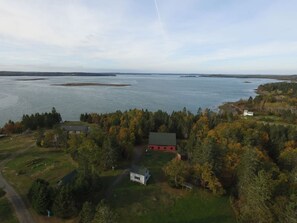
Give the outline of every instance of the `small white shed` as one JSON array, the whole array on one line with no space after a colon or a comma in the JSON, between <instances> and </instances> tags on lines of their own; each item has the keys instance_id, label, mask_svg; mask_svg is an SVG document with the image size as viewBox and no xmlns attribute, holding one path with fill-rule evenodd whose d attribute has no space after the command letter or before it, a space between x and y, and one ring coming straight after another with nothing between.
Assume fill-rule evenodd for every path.
<instances>
[{"instance_id":1,"label":"small white shed","mask_svg":"<svg viewBox=\"0 0 297 223\"><path fill-rule=\"evenodd\" d=\"M143 167L138 167L134 166L136 167L132 167L130 171L130 180L136 182L146 185L148 180L150 176L149 171L147 168Z\"/></svg>"},{"instance_id":2,"label":"small white shed","mask_svg":"<svg viewBox=\"0 0 297 223\"><path fill-rule=\"evenodd\" d=\"M244 116L253 116L254 114L254 113L247 110L244 110L243 115Z\"/></svg>"}]
</instances>

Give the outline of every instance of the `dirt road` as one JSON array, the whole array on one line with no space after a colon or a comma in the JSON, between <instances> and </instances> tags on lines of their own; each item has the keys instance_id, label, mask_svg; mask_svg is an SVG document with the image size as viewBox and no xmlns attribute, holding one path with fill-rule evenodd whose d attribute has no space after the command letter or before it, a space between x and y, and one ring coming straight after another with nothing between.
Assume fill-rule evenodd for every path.
<instances>
[{"instance_id":1,"label":"dirt road","mask_svg":"<svg viewBox=\"0 0 297 223\"><path fill-rule=\"evenodd\" d=\"M15 211L15 213L20 223L35 223L35 222L32 217L25 204L20 196L14 189L5 179L2 174L2 171L5 164L6 163L10 160L21 154L32 147L31 145L30 147L29 147L14 154L10 156L4 160L0 162L0 187L3 188L6 193L6 196L9 201L12 205Z\"/></svg>"},{"instance_id":2,"label":"dirt road","mask_svg":"<svg viewBox=\"0 0 297 223\"><path fill-rule=\"evenodd\" d=\"M112 194L114 189L124 178L129 176L129 170L131 169L126 169L120 174L119 174L111 184L107 190L105 194L105 199L109 199ZM135 147L134 150L133 157L131 163L131 168L134 165L138 164L142 156L143 152L143 148L141 147Z\"/></svg>"}]
</instances>

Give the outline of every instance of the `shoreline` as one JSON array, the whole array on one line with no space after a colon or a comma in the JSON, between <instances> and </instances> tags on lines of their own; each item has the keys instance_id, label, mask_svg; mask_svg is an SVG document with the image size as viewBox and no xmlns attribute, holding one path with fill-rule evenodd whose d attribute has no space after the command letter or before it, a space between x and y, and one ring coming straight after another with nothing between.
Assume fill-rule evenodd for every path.
<instances>
[{"instance_id":1,"label":"shoreline","mask_svg":"<svg viewBox=\"0 0 297 223\"><path fill-rule=\"evenodd\" d=\"M82 76L89 77L87 76L96 77L110 77L130 75L135 75L146 76L155 75L166 76L170 75L184 77L205 77L226 78L233 78L252 79L250 78L259 79L267 79L297 81L297 74L284 75L278 74L218 74L189 73L151 73L145 73L133 72L129 73L125 72L32 72L10 71L0 71L0 77L20 77L24 76L31 77L41 77L39 78L45 77L68 76Z\"/></svg>"},{"instance_id":2,"label":"shoreline","mask_svg":"<svg viewBox=\"0 0 297 223\"><path fill-rule=\"evenodd\" d=\"M217 78L231 78L248 79L267 79L276 80L297 81L297 75L238 75L240 74L236 75L218 74L202 74L198 76L200 77L204 77Z\"/></svg>"}]
</instances>

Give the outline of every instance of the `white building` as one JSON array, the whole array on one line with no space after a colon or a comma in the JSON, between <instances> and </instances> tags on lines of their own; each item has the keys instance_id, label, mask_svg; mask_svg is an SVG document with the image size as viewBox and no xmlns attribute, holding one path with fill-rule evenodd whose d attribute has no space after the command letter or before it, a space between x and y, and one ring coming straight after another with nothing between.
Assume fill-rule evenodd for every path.
<instances>
[{"instance_id":1,"label":"white building","mask_svg":"<svg viewBox=\"0 0 297 223\"><path fill-rule=\"evenodd\" d=\"M148 169L144 167L132 167L130 171L130 180L136 182L146 185L148 180L150 176Z\"/></svg>"},{"instance_id":2,"label":"white building","mask_svg":"<svg viewBox=\"0 0 297 223\"><path fill-rule=\"evenodd\" d=\"M247 110L244 110L243 115L244 116L253 116L254 114L254 113Z\"/></svg>"}]
</instances>

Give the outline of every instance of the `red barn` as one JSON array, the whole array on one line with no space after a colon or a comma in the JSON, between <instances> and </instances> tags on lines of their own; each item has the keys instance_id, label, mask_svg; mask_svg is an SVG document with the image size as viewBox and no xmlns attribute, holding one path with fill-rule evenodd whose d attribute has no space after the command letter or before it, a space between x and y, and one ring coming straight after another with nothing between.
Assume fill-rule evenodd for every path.
<instances>
[{"instance_id":1,"label":"red barn","mask_svg":"<svg viewBox=\"0 0 297 223\"><path fill-rule=\"evenodd\" d=\"M148 148L153 150L168 151L176 151L176 134L174 133L163 133L151 132L149 135L149 143Z\"/></svg>"}]
</instances>

